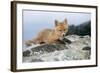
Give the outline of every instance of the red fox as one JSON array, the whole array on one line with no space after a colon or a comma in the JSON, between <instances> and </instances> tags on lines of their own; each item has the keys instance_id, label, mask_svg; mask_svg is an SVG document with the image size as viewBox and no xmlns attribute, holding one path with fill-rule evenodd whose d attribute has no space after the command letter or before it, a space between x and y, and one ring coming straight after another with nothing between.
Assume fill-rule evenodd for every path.
<instances>
[{"instance_id":1,"label":"red fox","mask_svg":"<svg viewBox=\"0 0 100 73\"><path fill-rule=\"evenodd\" d=\"M43 31L39 32L36 38L28 41L27 40L26 45L28 45L28 46L32 44L39 44L46 43L47 44L54 43L58 40L59 40L63 39L65 35L68 31L68 26L67 19L66 19L62 22L57 22L59 21L55 20L55 28L53 29L44 29Z\"/></svg>"}]
</instances>

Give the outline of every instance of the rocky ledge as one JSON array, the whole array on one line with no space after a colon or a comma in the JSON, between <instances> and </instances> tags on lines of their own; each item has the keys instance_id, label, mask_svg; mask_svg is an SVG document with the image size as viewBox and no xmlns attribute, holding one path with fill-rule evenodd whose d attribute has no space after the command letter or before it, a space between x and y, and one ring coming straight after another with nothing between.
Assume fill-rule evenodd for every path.
<instances>
[{"instance_id":1,"label":"rocky ledge","mask_svg":"<svg viewBox=\"0 0 100 73\"><path fill-rule=\"evenodd\" d=\"M33 45L28 47L24 50L23 51L23 62L45 62L54 61L58 61L73 60L85 60L90 59L91 51L91 37L87 35L85 36L71 35L66 36L63 40L64 41L59 41L56 43L51 44L37 45Z\"/></svg>"}]
</instances>

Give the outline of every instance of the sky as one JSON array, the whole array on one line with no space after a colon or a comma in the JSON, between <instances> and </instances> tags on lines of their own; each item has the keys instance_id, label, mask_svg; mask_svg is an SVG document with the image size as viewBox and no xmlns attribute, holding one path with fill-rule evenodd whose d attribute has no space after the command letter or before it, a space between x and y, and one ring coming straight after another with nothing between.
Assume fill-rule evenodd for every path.
<instances>
[{"instance_id":1,"label":"sky","mask_svg":"<svg viewBox=\"0 0 100 73\"><path fill-rule=\"evenodd\" d=\"M39 33L38 32L46 28L48 28L53 29L55 26L55 20L58 20L60 22L64 21L65 17L67 20L69 25L74 24L74 25L78 25L87 21L91 20L91 14L89 13L83 13L77 12L79 13L73 12L61 12L47 11L36 11L32 10L34 11L30 10L23 10L23 25L22 23L23 27L23 30L22 28L23 31L22 30L23 33L23 38L22 36L23 40L24 41L29 40L35 37L37 37L35 36Z\"/></svg>"}]
</instances>

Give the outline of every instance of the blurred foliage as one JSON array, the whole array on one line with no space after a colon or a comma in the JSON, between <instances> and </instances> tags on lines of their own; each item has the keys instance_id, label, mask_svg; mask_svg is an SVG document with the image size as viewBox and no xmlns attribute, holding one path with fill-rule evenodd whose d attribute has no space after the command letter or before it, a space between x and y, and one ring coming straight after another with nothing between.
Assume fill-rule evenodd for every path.
<instances>
[{"instance_id":1,"label":"blurred foliage","mask_svg":"<svg viewBox=\"0 0 100 73\"><path fill-rule=\"evenodd\" d=\"M85 22L79 25L75 26L74 24L70 25L68 30L69 30L67 34L67 35L71 35L75 34L80 36L84 36L87 35L91 36L91 21L86 21L88 22Z\"/></svg>"}]
</instances>

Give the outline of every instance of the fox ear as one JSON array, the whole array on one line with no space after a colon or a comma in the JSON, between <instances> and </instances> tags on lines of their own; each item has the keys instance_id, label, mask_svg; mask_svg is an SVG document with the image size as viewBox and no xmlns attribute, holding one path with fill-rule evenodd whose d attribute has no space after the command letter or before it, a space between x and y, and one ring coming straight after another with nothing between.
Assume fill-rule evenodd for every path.
<instances>
[{"instance_id":1,"label":"fox ear","mask_svg":"<svg viewBox=\"0 0 100 73\"><path fill-rule=\"evenodd\" d=\"M67 24L67 19L66 20L65 18L64 23Z\"/></svg>"},{"instance_id":2,"label":"fox ear","mask_svg":"<svg viewBox=\"0 0 100 73\"><path fill-rule=\"evenodd\" d=\"M59 25L58 24L58 21L56 19L55 21L55 26Z\"/></svg>"}]
</instances>

